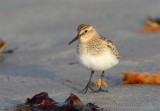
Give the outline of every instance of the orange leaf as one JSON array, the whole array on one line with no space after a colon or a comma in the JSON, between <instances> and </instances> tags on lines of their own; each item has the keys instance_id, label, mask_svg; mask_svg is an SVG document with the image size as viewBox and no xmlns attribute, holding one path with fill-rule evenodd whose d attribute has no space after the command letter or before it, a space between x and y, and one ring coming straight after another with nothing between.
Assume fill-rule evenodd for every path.
<instances>
[{"instance_id":1,"label":"orange leaf","mask_svg":"<svg viewBox=\"0 0 160 111\"><path fill-rule=\"evenodd\" d=\"M123 83L126 84L155 84L160 85L160 73L150 74L146 72L142 73L132 72L124 72L123 74L122 72L123 78Z\"/></svg>"},{"instance_id":2,"label":"orange leaf","mask_svg":"<svg viewBox=\"0 0 160 111\"><path fill-rule=\"evenodd\" d=\"M102 87L103 88L107 87L107 83L106 82L101 80L102 79L98 79L96 82L96 86L98 87Z\"/></svg>"},{"instance_id":3,"label":"orange leaf","mask_svg":"<svg viewBox=\"0 0 160 111\"><path fill-rule=\"evenodd\" d=\"M3 52L6 48L7 46L5 42L4 41L0 39L0 52Z\"/></svg>"}]
</instances>

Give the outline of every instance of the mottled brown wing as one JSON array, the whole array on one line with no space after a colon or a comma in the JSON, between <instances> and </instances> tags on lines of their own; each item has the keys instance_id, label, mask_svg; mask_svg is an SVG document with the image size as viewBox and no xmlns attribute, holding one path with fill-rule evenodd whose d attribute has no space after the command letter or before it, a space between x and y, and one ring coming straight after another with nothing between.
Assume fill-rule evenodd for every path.
<instances>
[{"instance_id":1,"label":"mottled brown wing","mask_svg":"<svg viewBox=\"0 0 160 111\"><path fill-rule=\"evenodd\" d=\"M120 59L121 57L121 56L117 48L112 41L102 36L101 35L101 39L106 40L108 47L112 50L114 55L116 55L117 59Z\"/></svg>"}]
</instances>

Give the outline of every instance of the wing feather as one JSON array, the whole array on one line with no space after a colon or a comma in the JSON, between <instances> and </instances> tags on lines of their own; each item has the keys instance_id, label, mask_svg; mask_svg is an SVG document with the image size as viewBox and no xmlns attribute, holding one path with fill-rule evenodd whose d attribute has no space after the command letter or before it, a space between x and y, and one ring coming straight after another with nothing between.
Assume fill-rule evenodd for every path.
<instances>
[{"instance_id":1,"label":"wing feather","mask_svg":"<svg viewBox=\"0 0 160 111\"><path fill-rule=\"evenodd\" d=\"M102 40L106 40L107 44L108 47L112 50L114 55L116 55L117 59L120 59L121 57L121 56L117 48L112 41L102 36L101 37Z\"/></svg>"}]
</instances>

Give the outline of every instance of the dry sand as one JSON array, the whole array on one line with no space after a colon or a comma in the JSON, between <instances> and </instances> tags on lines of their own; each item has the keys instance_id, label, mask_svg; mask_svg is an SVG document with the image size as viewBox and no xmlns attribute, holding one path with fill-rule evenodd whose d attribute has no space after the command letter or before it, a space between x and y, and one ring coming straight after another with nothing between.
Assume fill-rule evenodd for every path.
<instances>
[{"instance_id":1,"label":"dry sand","mask_svg":"<svg viewBox=\"0 0 160 111\"><path fill-rule=\"evenodd\" d=\"M83 0L56 0L58 1L50 0L0 0L0 37L4 39L7 43L9 48L13 48L18 47L18 49L13 55L1 55L5 57L5 61L0 63L0 110L6 107L10 107L20 103L24 102L26 98L30 97L39 92L44 91L48 92L51 97L58 101L63 101L72 92L79 96L84 103L91 102L96 102L96 104L110 111L160 111L160 86L122 85L120 73L124 71L153 72L160 72L160 34L156 33L146 34L137 32L143 25L148 15L155 17L160 16L160 0ZM82 23L91 23L102 35L107 36L115 43L124 57L121 61L119 65L105 72L105 76L109 82L108 93L91 93L83 94L77 92L86 85L91 72L78 64L72 65L68 65L68 63L76 61L75 53L76 43L70 46L67 45L70 40L73 39L76 34L76 27ZM94 76L94 81L100 77L100 72L97 72Z\"/></svg>"}]
</instances>

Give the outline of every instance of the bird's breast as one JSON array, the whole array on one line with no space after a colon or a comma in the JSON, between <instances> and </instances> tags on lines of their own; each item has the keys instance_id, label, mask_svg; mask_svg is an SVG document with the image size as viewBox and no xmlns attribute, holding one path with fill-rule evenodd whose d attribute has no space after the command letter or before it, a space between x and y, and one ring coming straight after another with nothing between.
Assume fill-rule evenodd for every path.
<instances>
[{"instance_id":1,"label":"bird's breast","mask_svg":"<svg viewBox=\"0 0 160 111\"><path fill-rule=\"evenodd\" d=\"M117 64L118 64L119 61L116 57L116 56L111 53L105 53L97 55L83 54L77 54L77 58L78 60L81 64L89 69L96 71L103 71L108 69L111 68Z\"/></svg>"}]
</instances>

